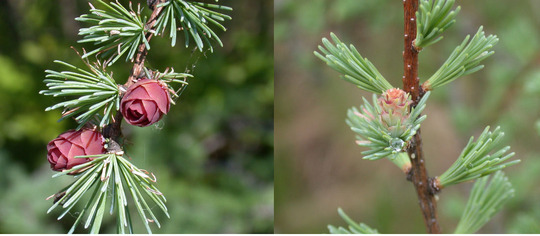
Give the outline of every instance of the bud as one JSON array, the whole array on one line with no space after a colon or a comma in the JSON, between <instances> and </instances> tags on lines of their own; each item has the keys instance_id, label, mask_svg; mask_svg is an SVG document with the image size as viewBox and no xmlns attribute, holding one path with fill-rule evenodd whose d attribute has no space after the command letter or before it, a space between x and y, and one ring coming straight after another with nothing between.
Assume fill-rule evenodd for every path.
<instances>
[{"instance_id":1,"label":"bud","mask_svg":"<svg viewBox=\"0 0 540 236\"><path fill-rule=\"evenodd\" d=\"M420 116L424 108L430 92L426 92L415 107L410 107L413 102L408 94L400 89L388 89L379 98L374 94L373 99L371 103L363 97L364 104L359 109L355 107L349 109L346 122L357 135L357 139L356 143L360 146L364 146L371 149L364 152L364 159L372 160L376 160L387 157L405 170L408 168L403 161L409 160L400 156L400 160L396 160L396 155L405 151L411 139L416 133L420 127L421 122L426 119L426 115Z\"/></svg>"},{"instance_id":2,"label":"bud","mask_svg":"<svg viewBox=\"0 0 540 236\"><path fill-rule=\"evenodd\" d=\"M377 102L381 110L380 119L383 125L387 127L394 137L398 137L400 133L404 132L406 128L407 123L410 116L409 107L412 101L409 95L404 91L395 87L384 92L381 97L379 97Z\"/></svg>"},{"instance_id":3,"label":"bud","mask_svg":"<svg viewBox=\"0 0 540 236\"><path fill-rule=\"evenodd\" d=\"M105 153L104 142L105 141L100 132L88 129L84 129L78 131L70 130L60 135L55 139L48 143L47 148L48 152L47 157L52 169L55 171L69 170L75 166L91 161L93 158L74 158L77 156L92 155L96 155Z\"/></svg>"},{"instance_id":4,"label":"bud","mask_svg":"<svg viewBox=\"0 0 540 236\"><path fill-rule=\"evenodd\" d=\"M120 110L125 119L129 124L144 127L152 124L160 120L162 116L168 112L170 108L170 99L168 89L164 83L154 80L144 78L129 87L121 101L121 105Z\"/></svg>"}]
</instances>

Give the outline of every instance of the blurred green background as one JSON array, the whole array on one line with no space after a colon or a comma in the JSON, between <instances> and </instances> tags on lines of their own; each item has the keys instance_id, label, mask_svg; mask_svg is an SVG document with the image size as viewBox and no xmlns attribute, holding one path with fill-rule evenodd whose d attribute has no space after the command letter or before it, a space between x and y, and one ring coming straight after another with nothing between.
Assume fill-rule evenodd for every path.
<instances>
[{"instance_id":1,"label":"blurred green background","mask_svg":"<svg viewBox=\"0 0 540 236\"><path fill-rule=\"evenodd\" d=\"M228 30L220 33L225 47L215 47L215 52L195 52L180 45L171 50L169 38L154 37L151 43L152 47L147 60L149 66L162 70L170 66L180 72L188 70L195 76L168 115L156 125L144 129L123 124L124 133L129 141L126 152L137 166L154 173L158 179L157 187L166 195L171 219L162 219L162 229L153 228L154 233L272 233L274 217L273 198L273 99L273 1L228 0L220 3L235 8L230 14L234 19L225 23ZM92 49L93 45L80 45L76 43L78 29L82 26L73 19L89 10L86 0L1 0L0 5L0 210L0 233L66 233L76 217L77 213L56 222L57 211L47 215L46 211L52 202L44 199L67 185L71 178L51 179L53 174L46 159L46 144L62 132L75 127L74 121L57 123L61 111L44 112L44 108L62 100L37 94L46 87L42 82L46 69L64 70L52 61L58 59L80 66L85 66L70 47ZM109 69L122 84L127 78L131 67L130 63L119 62ZM102 232L114 233L114 221L106 218ZM142 224L137 224L136 232L143 233ZM139 3L146 5L146 1L133 1ZM129 1L119 1L125 5ZM78 229L80 233L89 232Z\"/></svg>"},{"instance_id":2,"label":"blurred green background","mask_svg":"<svg viewBox=\"0 0 540 236\"><path fill-rule=\"evenodd\" d=\"M345 43L353 43L361 54L369 59L393 85L401 87L403 38L403 13L401 1L378 0L275 0L275 101L276 105L275 200L275 232L280 233L327 233L327 224L346 226L337 213L337 207L342 207L354 220L363 222L383 233L424 233L425 229L413 185L406 181L401 171L388 161L369 161L361 159L361 148L354 143L354 134L344 122L347 108L361 105L361 97L371 95L340 79L338 74L313 55L322 38L334 31ZM516 190L516 197L479 232L484 233L540 233L540 137L538 132L540 111L540 1L475 0L471 1L457 0L462 9L457 18L457 23L444 33L445 39L425 49L420 56L420 77L422 82L435 72L467 34L474 34L482 24L487 34L497 34L501 40L494 48L495 54L485 61L485 69L434 91L425 111L427 117L422 126L423 144L428 171L431 176L441 175L457 158L471 135L478 136L486 125L501 126L506 133L504 142L511 146L522 163L505 170ZM439 215L443 232L452 233L465 206L472 182L446 188L439 196Z\"/></svg>"}]
</instances>

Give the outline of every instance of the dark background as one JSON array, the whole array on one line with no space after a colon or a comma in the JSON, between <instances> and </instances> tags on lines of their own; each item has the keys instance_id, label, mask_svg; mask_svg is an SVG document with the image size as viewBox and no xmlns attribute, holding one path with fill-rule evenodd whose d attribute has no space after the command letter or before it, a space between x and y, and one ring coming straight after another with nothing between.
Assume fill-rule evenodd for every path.
<instances>
[{"instance_id":1,"label":"dark background","mask_svg":"<svg viewBox=\"0 0 540 236\"><path fill-rule=\"evenodd\" d=\"M336 212L339 206L356 221L363 222L383 233L424 233L425 229L414 188L393 164L386 160L375 161L361 160L361 148L354 143L355 135L345 123L347 108L361 105L361 97L371 95L340 79L338 74L313 55L322 38L333 32L345 43L353 43L361 54L369 59L393 85L401 87L403 38L403 1L376 0L276 0L275 4L276 140L276 215L275 230L279 233L327 233L327 224L342 226L346 225ZM506 133L503 143L510 146L522 163L505 170L516 191L516 196L479 232L486 233L540 233L540 140L537 123L540 111L540 1L458 0L456 4L462 7L455 25L444 33L444 39L421 52L419 73L422 83L434 73L466 35L475 33L481 24L487 34L497 34L501 41L494 47L495 54L484 61L484 69L434 91L428 102L425 112L427 118L422 125L423 144L428 171L431 176L440 175L454 162L471 136L477 137L487 125L500 126ZM445 188L439 195L439 216L444 234L453 232L464 208L472 182Z\"/></svg>"},{"instance_id":2,"label":"dark background","mask_svg":"<svg viewBox=\"0 0 540 236\"><path fill-rule=\"evenodd\" d=\"M173 66L179 73L189 69L194 76L189 85L168 115L155 125L145 128L123 125L125 135L129 141L127 152L134 164L155 174L158 179L157 186L166 197L171 219L162 219L162 229L153 228L154 233L272 233L274 216L273 199L273 51L273 4L271 0L251 1L232 0L219 2L234 8L230 14L234 19L225 23L228 31L219 33L225 47L216 46L213 54L206 50L204 54L183 48L183 42L178 42L176 47L171 49L169 38L153 37L147 63L149 67L162 70ZM1 0L0 5L0 233L66 233L76 218L77 212L56 222L56 211L47 215L46 211L53 202L44 199L68 184L72 178L50 179L53 174L46 159L46 144L64 131L77 127L73 121L58 122L60 111L44 112L45 108L63 100L37 94L44 88L45 69L64 70L52 60L61 60L83 67L83 63L70 47L92 49L92 45L76 44L78 30L82 25L73 19L89 11L88 0ZM132 64L120 61L110 68L119 83L125 83ZM105 218L103 232L114 232L114 220ZM137 233L145 233L137 215L133 215ZM144 13L150 16L147 8Z\"/></svg>"}]
</instances>

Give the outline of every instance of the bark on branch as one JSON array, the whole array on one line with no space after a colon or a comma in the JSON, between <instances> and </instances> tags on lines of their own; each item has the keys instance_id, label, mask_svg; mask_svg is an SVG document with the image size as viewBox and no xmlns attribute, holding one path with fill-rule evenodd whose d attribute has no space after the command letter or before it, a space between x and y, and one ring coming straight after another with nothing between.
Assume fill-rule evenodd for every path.
<instances>
[{"instance_id":1,"label":"bark on branch","mask_svg":"<svg viewBox=\"0 0 540 236\"><path fill-rule=\"evenodd\" d=\"M411 140L410 144L407 151L411 160L412 167L409 175L410 179L414 185L418 196L419 203L428 233L440 233L440 229L437 214L437 204L435 198L435 191L432 190L430 180L425 167L422 146L421 132L419 128L416 134ZM418 50L414 45L414 41L416 37L417 30L415 13L418 9L418 0L403 0L404 8L404 26L405 26L403 59L404 61L404 75L402 79L405 91L409 93L413 101L412 107L417 105L424 93L419 83L418 72Z\"/></svg>"}]
</instances>

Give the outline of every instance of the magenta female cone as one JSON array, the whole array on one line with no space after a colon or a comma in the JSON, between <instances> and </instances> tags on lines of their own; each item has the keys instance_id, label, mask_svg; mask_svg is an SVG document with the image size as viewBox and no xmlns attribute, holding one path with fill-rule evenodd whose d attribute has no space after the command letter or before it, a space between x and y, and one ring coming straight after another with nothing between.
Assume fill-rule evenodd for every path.
<instances>
[{"instance_id":1,"label":"magenta female cone","mask_svg":"<svg viewBox=\"0 0 540 236\"><path fill-rule=\"evenodd\" d=\"M168 112L170 108L170 101L168 89L164 84L156 80L147 79L145 78L130 86L121 101L121 105L120 110L125 119L129 124L144 127L152 124L160 120L162 116Z\"/></svg>"},{"instance_id":2,"label":"magenta female cone","mask_svg":"<svg viewBox=\"0 0 540 236\"><path fill-rule=\"evenodd\" d=\"M409 94L402 90L397 88L393 88L384 92L378 99L378 105L380 106L381 110L380 118L383 125L385 125L393 134L394 132L396 136L400 136L397 134L404 132L407 128L409 120L408 120L410 116L409 111L409 107L412 102L410 98ZM398 126L402 129L397 131Z\"/></svg>"},{"instance_id":3,"label":"magenta female cone","mask_svg":"<svg viewBox=\"0 0 540 236\"><path fill-rule=\"evenodd\" d=\"M102 154L106 152L104 145L104 139L100 132L88 129L83 129L78 131L70 130L60 135L55 139L50 142L47 146L48 153L47 157L52 169L55 171L61 171L70 169L77 165L85 163L92 160L92 158L74 158L77 156Z\"/></svg>"}]
</instances>

